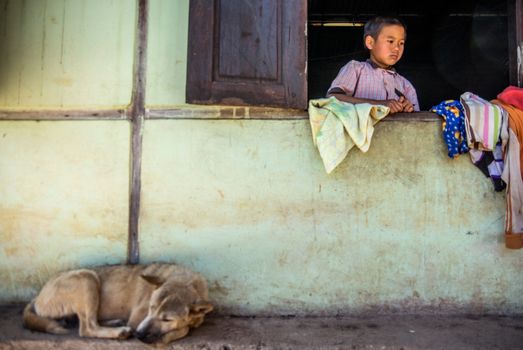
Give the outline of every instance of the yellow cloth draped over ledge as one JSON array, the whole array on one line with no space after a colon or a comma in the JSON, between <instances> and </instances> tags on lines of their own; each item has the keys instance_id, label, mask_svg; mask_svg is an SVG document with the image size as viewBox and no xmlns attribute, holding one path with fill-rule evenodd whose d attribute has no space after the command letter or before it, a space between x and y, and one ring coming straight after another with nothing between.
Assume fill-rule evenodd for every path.
<instances>
[{"instance_id":1,"label":"yellow cloth draped over ledge","mask_svg":"<svg viewBox=\"0 0 523 350\"><path fill-rule=\"evenodd\" d=\"M346 156L352 147L355 145L363 152L367 152L370 146L371 140L374 130L374 125L389 114L389 108L382 105L372 105L367 103L359 104L353 104L339 101L334 97L310 100L308 110L314 145L317 147L327 173L331 173L341 162Z\"/></svg>"}]
</instances>

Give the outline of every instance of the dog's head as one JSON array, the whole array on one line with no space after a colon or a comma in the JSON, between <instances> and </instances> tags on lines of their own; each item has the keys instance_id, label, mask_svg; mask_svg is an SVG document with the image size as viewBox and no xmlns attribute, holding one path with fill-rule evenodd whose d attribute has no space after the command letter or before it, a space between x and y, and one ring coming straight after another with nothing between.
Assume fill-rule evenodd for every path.
<instances>
[{"instance_id":1,"label":"dog's head","mask_svg":"<svg viewBox=\"0 0 523 350\"><path fill-rule=\"evenodd\" d=\"M148 313L144 320L140 323L136 330L136 334L137 338L146 343L155 343L160 342L165 344L182 337L186 335L191 327L198 327L203 321L205 315L213 310L213 306L206 300L207 296L207 289L204 281L200 279L196 279L188 283L182 283L175 281L166 281L154 276L141 276L148 282L157 287L151 296Z\"/></svg>"}]
</instances>

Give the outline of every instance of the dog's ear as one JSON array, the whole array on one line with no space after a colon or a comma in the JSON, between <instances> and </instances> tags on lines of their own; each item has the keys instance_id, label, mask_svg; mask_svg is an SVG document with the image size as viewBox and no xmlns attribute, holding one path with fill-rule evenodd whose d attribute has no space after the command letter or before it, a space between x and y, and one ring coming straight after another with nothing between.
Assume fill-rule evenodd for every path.
<instances>
[{"instance_id":1,"label":"dog's ear","mask_svg":"<svg viewBox=\"0 0 523 350\"><path fill-rule=\"evenodd\" d=\"M158 287L164 284L165 283L165 279L155 275L151 275L143 274L141 276L144 280L153 285L157 287Z\"/></svg>"},{"instance_id":2,"label":"dog's ear","mask_svg":"<svg viewBox=\"0 0 523 350\"><path fill-rule=\"evenodd\" d=\"M212 304L208 302L203 301L199 301L190 305L190 311L194 313L202 313L206 314L212 311L214 308Z\"/></svg>"}]
</instances>

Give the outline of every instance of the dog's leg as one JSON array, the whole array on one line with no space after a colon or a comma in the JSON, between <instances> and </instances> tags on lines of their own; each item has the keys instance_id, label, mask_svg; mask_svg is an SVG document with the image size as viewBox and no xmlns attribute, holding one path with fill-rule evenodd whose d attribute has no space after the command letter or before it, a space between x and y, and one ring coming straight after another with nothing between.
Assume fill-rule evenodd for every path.
<instances>
[{"instance_id":1,"label":"dog's leg","mask_svg":"<svg viewBox=\"0 0 523 350\"><path fill-rule=\"evenodd\" d=\"M91 271L86 271L77 281L77 296L75 306L75 311L79 320L79 334L83 337L92 337L118 339L127 339L131 334L131 327L104 327L100 326L97 319L100 300L99 289L100 291L100 284L97 274Z\"/></svg>"},{"instance_id":2,"label":"dog's leg","mask_svg":"<svg viewBox=\"0 0 523 350\"><path fill-rule=\"evenodd\" d=\"M96 317L96 312L88 312L84 314L78 314L80 321L80 336L87 337L107 338L114 339L126 339L130 337L132 333L132 329L126 326L118 327L106 327L102 326L97 322Z\"/></svg>"},{"instance_id":3,"label":"dog's leg","mask_svg":"<svg viewBox=\"0 0 523 350\"><path fill-rule=\"evenodd\" d=\"M132 311L128 321L127 324L131 328L136 330L141 322L147 316L148 310L148 305L146 304L146 305L137 307Z\"/></svg>"},{"instance_id":4,"label":"dog's leg","mask_svg":"<svg viewBox=\"0 0 523 350\"><path fill-rule=\"evenodd\" d=\"M118 327L125 326L126 324L125 320L119 319L114 319L112 320L106 320L98 322L103 326L106 327Z\"/></svg>"}]
</instances>

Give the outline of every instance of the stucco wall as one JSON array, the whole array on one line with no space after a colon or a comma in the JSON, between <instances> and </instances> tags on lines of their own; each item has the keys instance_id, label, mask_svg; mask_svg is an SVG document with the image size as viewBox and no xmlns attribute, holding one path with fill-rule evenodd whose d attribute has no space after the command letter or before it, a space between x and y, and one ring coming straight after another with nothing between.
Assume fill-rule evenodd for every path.
<instances>
[{"instance_id":1,"label":"stucco wall","mask_svg":"<svg viewBox=\"0 0 523 350\"><path fill-rule=\"evenodd\" d=\"M150 16L149 31L148 54L147 58L148 64L146 104L150 107L165 107L185 103L185 93L186 81L188 26L189 0L151 0L150 5Z\"/></svg>"},{"instance_id":2,"label":"stucco wall","mask_svg":"<svg viewBox=\"0 0 523 350\"><path fill-rule=\"evenodd\" d=\"M523 313L523 253L503 248L504 198L466 157L448 160L440 132L440 122L384 121L378 125L369 153L363 154L355 149L333 174L327 175L313 146L307 120L144 120L139 238L142 262L175 261L201 272L210 281L211 297L223 313L329 313L383 309ZM130 122L125 120L69 121L4 121L0 123L0 233L0 302L27 301L54 272L74 267L118 263L126 261L130 166ZM0 0L0 109L105 108L128 105L131 92L136 5L134 1L78 0L16 1ZM147 107L176 105L184 102L188 1L150 0Z\"/></svg>"},{"instance_id":3,"label":"stucco wall","mask_svg":"<svg viewBox=\"0 0 523 350\"><path fill-rule=\"evenodd\" d=\"M209 277L213 297L224 310L237 313L333 313L338 311L388 309L468 310L498 312L523 311L523 279L520 272L523 265L522 252L506 250L502 239L504 212L504 195L494 191L490 181L465 157L449 160L441 139L439 122L383 122L378 125L370 151L366 155L354 149L334 173L327 175L313 146L307 121L186 121L150 121L145 125L142 183L141 250L144 261L181 261Z\"/></svg>"},{"instance_id":4,"label":"stucco wall","mask_svg":"<svg viewBox=\"0 0 523 350\"><path fill-rule=\"evenodd\" d=\"M124 106L129 103L132 89L132 71L136 9L134 1L109 0L28 0L18 1L0 0L0 108L14 109L51 108L103 108Z\"/></svg>"},{"instance_id":5,"label":"stucco wall","mask_svg":"<svg viewBox=\"0 0 523 350\"><path fill-rule=\"evenodd\" d=\"M130 132L128 123L121 121L104 122L100 121L18 122L0 121L0 214L0 302L28 300L52 274L60 270L101 263L121 263L126 261L129 185L129 142Z\"/></svg>"},{"instance_id":6,"label":"stucco wall","mask_svg":"<svg viewBox=\"0 0 523 350\"><path fill-rule=\"evenodd\" d=\"M440 136L440 122L383 122L378 124L369 153L354 150L333 174L327 175L313 146L307 121L147 120L144 129L140 242L142 262L176 261L203 273L209 280L212 298L224 313L328 313L382 309L493 312L523 312L523 279L520 272L523 265L522 253L503 248L504 198L466 157L449 160ZM0 180L4 185L0 193L0 277L9 283L1 284L0 301L28 300L53 272L74 267L126 261L129 181L129 126L127 121L0 122Z\"/></svg>"},{"instance_id":7,"label":"stucco wall","mask_svg":"<svg viewBox=\"0 0 523 350\"><path fill-rule=\"evenodd\" d=\"M53 109L103 108L122 107L128 105L131 98L136 14L137 9L135 1L125 0L30 0L18 1L0 0L0 109L22 110L38 108ZM149 106L163 107L185 103L185 97L189 0L151 0L149 8L149 27L147 93L146 101Z\"/></svg>"}]
</instances>

